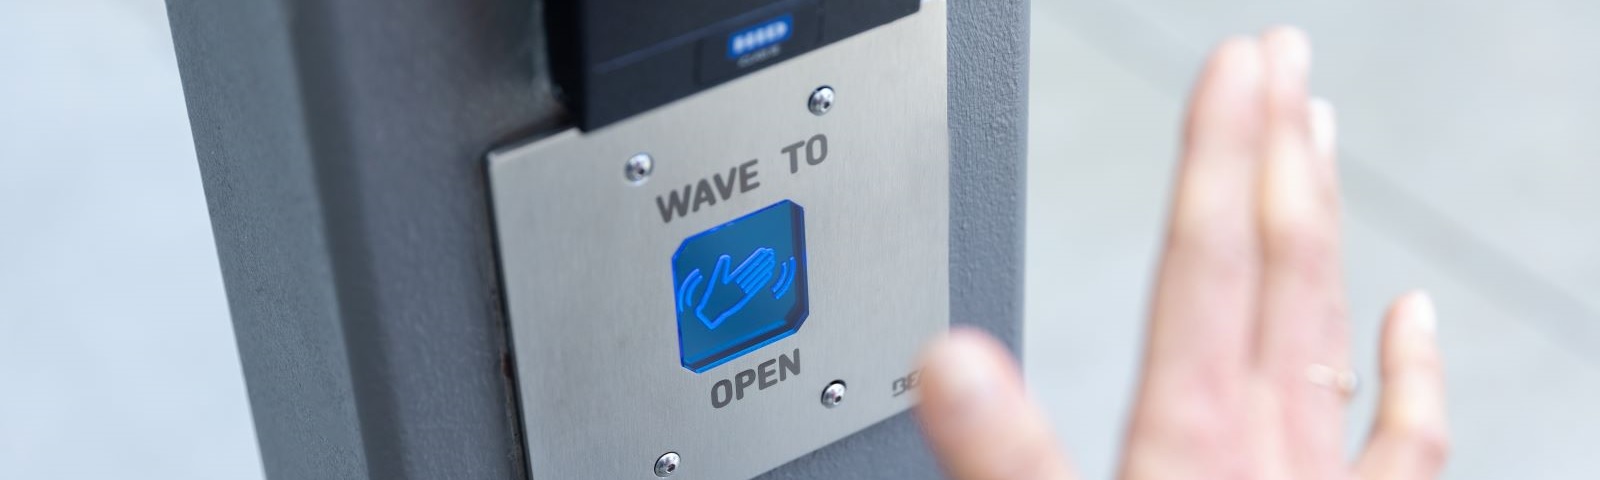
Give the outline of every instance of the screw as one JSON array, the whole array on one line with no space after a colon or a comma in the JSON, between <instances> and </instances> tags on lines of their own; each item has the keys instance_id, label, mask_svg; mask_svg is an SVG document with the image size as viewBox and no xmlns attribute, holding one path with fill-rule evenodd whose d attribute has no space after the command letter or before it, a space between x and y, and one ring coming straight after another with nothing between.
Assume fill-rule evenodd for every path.
<instances>
[{"instance_id":1,"label":"screw","mask_svg":"<svg viewBox=\"0 0 1600 480\"><path fill-rule=\"evenodd\" d=\"M830 86L822 86L813 91L809 97L808 108L814 115L821 116L827 113L833 106L835 99L835 92Z\"/></svg>"},{"instance_id":2,"label":"screw","mask_svg":"<svg viewBox=\"0 0 1600 480\"><path fill-rule=\"evenodd\" d=\"M681 459L679 455L675 452L667 452L659 457L655 462L654 467L654 472L656 476L664 478L672 476L679 467Z\"/></svg>"},{"instance_id":3,"label":"screw","mask_svg":"<svg viewBox=\"0 0 1600 480\"><path fill-rule=\"evenodd\" d=\"M845 382L836 380L829 384L823 391L821 397L821 403L827 408L834 408L844 401L846 389Z\"/></svg>"},{"instance_id":4,"label":"screw","mask_svg":"<svg viewBox=\"0 0 1600 480\"><path fill-rule=\"evenodd\" d=\"M653 171L654 164L652 156L647 153L638 153L629 158L625 165L625 176L628 181L636 185L644 183L649 177Z\"/></svg>"}]
</instances>

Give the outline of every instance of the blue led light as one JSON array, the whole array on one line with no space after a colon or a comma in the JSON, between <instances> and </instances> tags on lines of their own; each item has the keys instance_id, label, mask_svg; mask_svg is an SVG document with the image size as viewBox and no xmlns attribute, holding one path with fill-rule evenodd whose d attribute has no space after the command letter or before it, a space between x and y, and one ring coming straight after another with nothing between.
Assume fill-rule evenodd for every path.
<instances>
[{"instance_id":1,"label":"blue led light","mask_svg":"<svg viewBox=\"0 0 1600 480\"><path fill-rule=\"evenodd\" d=\"M700 373L794 333L804 321L809 311L805 263L804 210L792 201L786 200L689 237L681 244L672 258L674 297L679 337L680 359L684 367Z\"/></svg>"},{"instance_id":2,"label":"blue led light","mask_svg":"<svg viewBox=\"0 0 1600 480\"><path fill-rule=\"evenodd\" d=\"M785 14L776 18L733 33L728 38L727 56L731 59L737 59L747 54L784 42L792 36L793 30L793 15Z\"/></svg>"}]
</instances>

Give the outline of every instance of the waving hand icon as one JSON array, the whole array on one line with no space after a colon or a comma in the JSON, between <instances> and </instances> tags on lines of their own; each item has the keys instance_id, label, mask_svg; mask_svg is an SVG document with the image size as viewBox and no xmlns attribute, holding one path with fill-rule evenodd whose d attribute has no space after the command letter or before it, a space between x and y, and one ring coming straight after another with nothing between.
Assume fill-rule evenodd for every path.
<instances>
[{"instance_id":1,"label":"waving hand icon","mask_svg":"<svg viewBox=\"0 0 1600 480\"><path fill-rule=\"evenodd\" d=\"M785 200L686 238L672 255L672 300L675 304L679 354L682 365L689 370L700 373L795 333L810 313L804 230L804 210L792 201Z\"/></svg>"},{"instance_id":2,"label":"waving hand icon","mask_svg":"<svg viewBox=\"0 0 1600 480\"><path fill-rule=\"evenodd\" d=\"M755 250L736 267L732 266L732 257L725 254L719 256L708 280L697 268L686 276L679 289L678 307L680 312L693 307L694 315L709 329L715 329L741 310L779 276L777 257L774 249L762 247ZM775 298L782 296L792 278L778 278L778 284L769 289ZM782 273L784 277L793 277L792 258L786 260ZM696 296L701 282L708 283L703 292Z\"/></svg>"}]
</instances>

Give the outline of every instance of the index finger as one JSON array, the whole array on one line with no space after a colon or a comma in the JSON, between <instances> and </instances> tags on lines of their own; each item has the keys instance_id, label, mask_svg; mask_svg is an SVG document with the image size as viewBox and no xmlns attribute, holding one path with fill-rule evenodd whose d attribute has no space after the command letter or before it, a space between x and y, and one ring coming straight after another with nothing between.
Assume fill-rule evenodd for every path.
<instances>
[{"instance_id":1,"label":"index finger","mask_svg":"<svg viewBox=\"0 0 1600 480\"><path fill-rule=\"evenodd\" d=\"M1017 367L1004 347L990 337L974 331L957 330L950 337L935 344L925 356L918 416L931 446L948 473L956 480L1071 480L1075 478L1049 429L1041 409L1025 394Z\"/></svg>"},{"instance_id":2,"label":"index finger","mask_svg":"<svg viewBox=\"0 0 1600 480\"><path fill-rule=\"evenodd\" d=\"M1135 411L1133 428L1146 438L1176 442L1164 446L1192 452L1197 434L1226 432L1196 432L1193 405L1229 405L1245 383L1249 370L1260 274L1259 241L1254 218L1264 124L1264 63L1261 45L1255 39L1237 38L1226 41L1212 56L1196 88L1187 123L1186 140L1169 223L1168 237L1152 307L1141 397ZM1173 397L1191 401L1172 402Z\"/></svg>"}]
</instances>

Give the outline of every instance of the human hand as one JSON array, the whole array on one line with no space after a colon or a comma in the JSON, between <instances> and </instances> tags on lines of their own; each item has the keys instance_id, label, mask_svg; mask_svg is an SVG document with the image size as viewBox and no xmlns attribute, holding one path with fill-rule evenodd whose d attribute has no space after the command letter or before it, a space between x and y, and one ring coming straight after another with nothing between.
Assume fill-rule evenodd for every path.
<instances>
[{"instance_id":1,"label":"human hand","mask_svg":"<svg viewBox=\"0 0 1600 480\"><path fill-rule=\"evenodd\" d=\"M1141 385L1126 438L1120 476L1125 479L1422 479L1438 476L1448 450L1441 362L1435 339L1435 314L1430 299L1419 292L1401 297L1389 310L1382 332L1380 409L1362 454L1351 464L1343 451L1345 406L1354 388L1339 250L1339 213L1331 107L1308 96L1309 44L1300 31L1279 27L1256 39L1229 39L1213 54L1192 98L1180 171L1150 318ZM1003 346L980 333L959 330L927 352L918 418L946 470L957 480L1077 479L1059 448L1039 407L1026 397L1016 365Z\"/></svg>"},{"instance_id":2,"label":"human hand","mask_svg":"<svg viewBox=\"0 0 1600 480\"><path fill-rule=\"evenodd\" d=\"M771 248L758 248L736 267L731 267L732 258L728 255L722 255L718 258L704 292L697 304L682 304L679 309L693 307L696 315L708 328L715 329L741 309L775 277L774 269L777 265L775 250ZM700 270L696 269L686 276L682 295L691 299L700 280Z\"/></svg>"}]
</instances>

